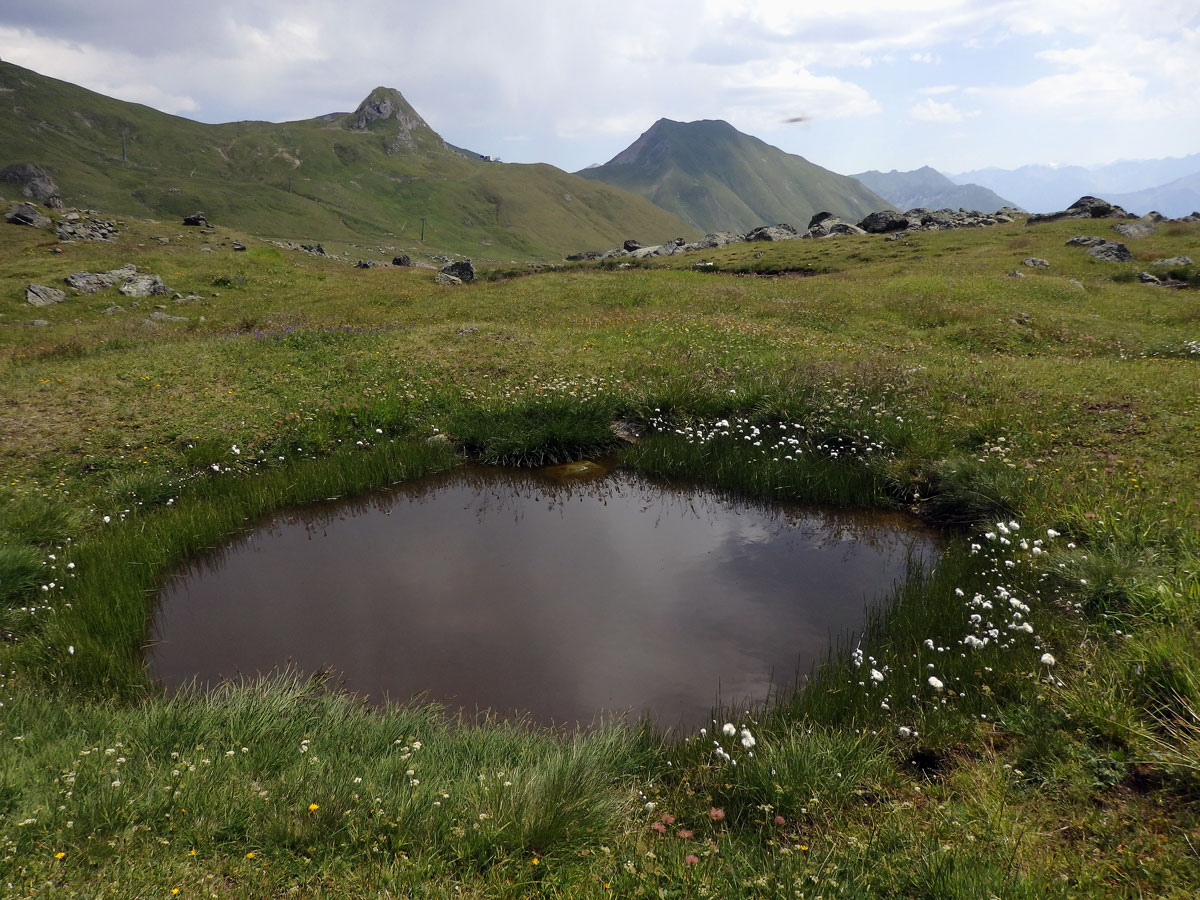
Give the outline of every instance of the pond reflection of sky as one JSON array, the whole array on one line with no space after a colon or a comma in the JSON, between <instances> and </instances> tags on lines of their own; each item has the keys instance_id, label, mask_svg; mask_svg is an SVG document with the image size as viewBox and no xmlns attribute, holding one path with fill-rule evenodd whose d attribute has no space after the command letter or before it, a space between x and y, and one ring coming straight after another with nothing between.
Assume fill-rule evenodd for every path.
<instances>
[{"instance_id":1,"label":"pond reflection of sky","mask_svg":"<svg viewBox=\"0 0 1200 900\"><path fill-rule=\"evenodd\" d=\"M420 693L455 708L527 711L539 722L587 723L603 712L647 713L664 726L702 724L715 700L740 703L790 685L824 655L832 638L860 628L869 605L879 602L905 574L910 553L927 562L933 558L933 540L897 516L791 510L731 500L709 490L667 488L623 471L583 483L558 483L540 474L469 468L358 501L283 514L168 582L155 618L150 667L168 686L264 672L289 664L307 672L328 668L338 673L347 688L375 697L403 700Z\"/></svg>"}]
</instances>

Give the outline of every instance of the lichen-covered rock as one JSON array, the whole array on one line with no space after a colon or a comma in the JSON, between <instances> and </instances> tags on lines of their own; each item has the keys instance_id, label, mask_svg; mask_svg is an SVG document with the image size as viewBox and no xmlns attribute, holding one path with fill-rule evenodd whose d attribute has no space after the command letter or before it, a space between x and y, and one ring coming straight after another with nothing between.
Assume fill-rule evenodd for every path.
<instances>
[{"instance_id":1,"label":"lichen-covered rock","mask_svg":"<svg viewBox=\"0 0 1200 900\"><path fill-rule=\"evenodd\" d=\"M858 227L868 233L881 234L904 230L910 227L909 218L905 214L892 210L883 210L868 214L865 218L858 223Z\"/></svg>"},{"instance_id":2,"label":"lichen-covered rock","mask_svg":"<svg viewBox=\"0 0 1200 900\"><path fill-rule=\"evenodd\" d=\"M1135 239L1145 237L1157 231L1159 226L1155 223L1150 221L1140 220L1139 221L1119 223L1113 226L1113 229L1123 236L1127 238Z\"/></svg>"},{"instance_id":3,"label":"lichen-covered rock","mask_svg":"<svg viewBox=\"0 0 1200 900\"><path fill-rule=\"evenodd\" d=\"M1048 261L1042 258L1030 257L1022 260L1022 264L1028 267L1048 267L1049 265Z\"/></svg>"},{"instance_id":4,"label":"lichen-covered rock","mask_svg":"<svg viewBox=\"0 0 1200 900\"><path fill-rule=\"evenodd\" d=\"M22 195L51 209L62 209L64 205L57 186L47 172L39 166L28 163L18 163L7 166L0 174L0 181L16 185L20 188Z\"/></svg>"},{"instance_id":5,"label":"lichen-covered rock","mask_svg":"<svg viewBox=\"0 0 1200 900\"><path fill-rule=\"evenodd\" d=\"M13 206L9 211L5 220L10 224L21 225L40 229L50 226L52 220L29 203L21 203Z\"/></svg>"},{"instance_id":6,"label":"lichen-covered rock","mask_svg":"<svg viewBox=\"0 0 1200 900\"><path fill-rule=\"evenodd\" d=\"M1133 219L1133 216L1120 207L1093 196L1083 196L1065 210L1050 213L1030 215L1026 222L1027 225L1056 221L1067 218L1114 218Z\"/></svg>"},{"instance_id":7,"label":"lichen-covered rock","mask_svg":"<svg viewBox=\"0 0 1200 900\"><path fill-rule=\"evenodd\" d=\"M38 307L49 306L64 301L67 297L66 293L60 289L39 284L31 283L27 288L25 294L26 302L33 306Z\"/></svg>"},{"instance_id":8,"label":"lichen-covered rock","mask_svg":"<svg viewBox=\"0 0 1200 900\"><path fill-rule=\"evenodd\" d=\"M167 295L175 292L163 283L159 276L150 274L137 274L129 277L118 287L118 291L125 296L137 298L143 297Z\"/></svg>"},{"instance_id":9,"label":"lichen-covered rock","mask_svg":"<svg viewBox=\"0 0 1200 900\"><path fill-rule=\"evenodd\" d=\"M798 231L794 226L784 223L774 225L762 225L748 232L742 237L745 242L763 241L777 241L792 240L798 238Z\"/></svg>"},{"instance_id":10,"label":"lichen-covered rock","mask_svg":"<svg viewBox=\"0 0 1200 900\"><path fill-rule=\"evenodd\" d=\"M463 283L461 279L444 271L439 271L434 278L434 283L442 285L462 285Z\"/></svg>"},{"instance_id":11,"label":"lichen-covered rock","mask_svg":"<svg viewBox=\"0 0 1200 900\"><path fill-rule=\"evenodd\" d=\"M1099 261L1123 263L1133 261L1133 255L1124 244L1117 242L1106 242L1088 249L1088 254Z\"/></svg>"},{"instance_id":12,"label":"lichen-covered rock","mask_svg":"<svg viewBox=\"0 0 1200 900\"><path fill-rule=\"evenodd\" d=\"M1081 246L1086 247L1097 246L1106 242L1104 238L1096 236L1077 235L1066 242L1066 246Z\"/></svg>"},{"instance_id":13,"label":"lichen-covered rock","mask_svg":"<svg viewBox=\"0 0 1200 900\"><path fill-rule=\"evenodd\" d=\"M136 266L128 264L108 272L94 273L82 272L70 274L64 278L65 283L70 287L86 294L94 293L118 283L123 282L137 274Z\"/></svg>"},{"instance_id":14,"label":"lichen-covered rock","mask_svg":"<svg viewBox=\"0 0 1200 900\"><path fill-rule=\"evenodd\" d=\"M473 282L476 278L476 272L470 259L450 263L442 267L440 273L455 277L462 283L468 283Z\"/></svg>"}]
</instances>

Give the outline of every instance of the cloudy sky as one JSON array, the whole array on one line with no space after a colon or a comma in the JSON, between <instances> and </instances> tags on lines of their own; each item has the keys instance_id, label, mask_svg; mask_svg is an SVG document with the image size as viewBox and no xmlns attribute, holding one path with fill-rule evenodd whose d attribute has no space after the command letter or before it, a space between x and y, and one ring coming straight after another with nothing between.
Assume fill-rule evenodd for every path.
<instances>
[{"instance_id":1,"label":"cloudy sky","mask_svg":"<svg viewBox=\"0 0 1200 900\"><path fill-rule=\"evenodd\" d=\"M181 3L158 0L4 0L0 7L0 58L107 94L206 122L297 119L352 109L377 84L397 88L447 141L514 162L548 162L570 171L610 159L662 116L683 121L715 117L840 173L931 165L945 172L1036 163L1089 164L1200 153L1200 6L1193 0L697 0L686 3L604 3L587 0L248 0Z\"/></svg>"}]
</instances>

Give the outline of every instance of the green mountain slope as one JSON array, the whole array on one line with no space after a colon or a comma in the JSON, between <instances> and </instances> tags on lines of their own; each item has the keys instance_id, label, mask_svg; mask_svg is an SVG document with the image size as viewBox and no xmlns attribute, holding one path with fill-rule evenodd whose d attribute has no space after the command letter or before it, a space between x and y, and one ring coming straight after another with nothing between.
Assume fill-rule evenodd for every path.
<instances>
[{"instance_id":1,"label":"green mountain slope","mask_svg":"<svg viewBox=\"0 0 1200 900\"><path fill-rule=\"evenodd\" d=\"M426 246L486 258L557 257L584 247L609 247L631 237L654 242L690 232L680 220L640 197L576 177L548 165L512 165L478 160L446 144L396 91L377 87L355 111L282 124L254 122L208 125L111 98L0 61L0 169L11 163L36 163L50 172L68 204L130 215L172 218L202 210L211 220L265 236L353 242L369 239L416 243L425 217Z\"/></svg>"},{"instance_id":2,"label":"green mountain slope","mask_svg":"<svg viewBox=\"0 0 1200 900\"><path fill-rule=\"evenodd\" d=\"M661 119L628 148L604 165L580 171L579 175L644 195L661 207L679 215L686 222L705 231L744 231L765 223L787 223L804 227L816 212L828 211L856 222L871 211L892 208L887 202L853 179L839 175L736 130L726 122L709 120L684 123Z\"/></svg>"},{"instance_id":3,"label":"green mountain slope","mask_svg":"<svg viewBox=\"0 0 1200 900\"><path fill-rule=\"evenodd\" d=\"M977 210L985 212L993 212L1003 207L1016 205L990 190L977 184L957 184L933 168L927 166L907 172L894 170L886 173L874 170L851 176L902 210L920 207L935 209L943 208Z\"/></svg>"}]
</instances>

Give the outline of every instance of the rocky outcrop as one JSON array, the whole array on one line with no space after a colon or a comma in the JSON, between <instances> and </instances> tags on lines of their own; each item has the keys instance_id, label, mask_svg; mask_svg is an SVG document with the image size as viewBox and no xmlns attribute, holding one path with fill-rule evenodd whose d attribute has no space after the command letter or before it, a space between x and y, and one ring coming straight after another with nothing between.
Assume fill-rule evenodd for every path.
<instances>
[{"instance_id":1,"label":"rocky outcrop","mask_svg":"<svg viewBox=\"0 0 1200 900\"><path fill-rule=\"evenodd\" d=\"M914 209L903 213L884 211L870 214L857 225L847 222L827 212L819 213L810 220L807 230L802 234L791 224L762 225L746 233L720 232L710 233L698 241L688 243L678 238L660 245L647 247L635 240L627 240L623 247L603 252L585 251L566 257L569 261L606 260L618 258L643 259L649 257L668 256L700 250L709 250L740 242L793 240L799 237L823 238L841 235L887 234L886 240L892 240L911 231L928 231L972 227L985 227L1012 222L1022 211L1007 207L989 215L975 211Z\"/></svg>"},{"instance_id":2,"label":"rocky outcrop","mask_svg":"<svg viewBox=\"0 0 1200 900\"><path fill-rule=\"evenodd\" d=\"M440 271L433 277L436 284L449 286L454 285L462 285L463 281L459 278L444 271Z\"/></svg>"},{"instance_id":3,"label":"rocky outcrop","mask_svg":"<svg viewBox=\"0 0 1200 900\"><path fill-rule=\"evenodd\" d=\"M458 283L468 283L473 282L476 278L476 273L472 263L469 259L450 263L442 267L438 274L450 276L457 279Z\"/></svg>"},{"instance_id":4,"label":"rocky outcrop","mask_svg":"<svg viewBox=\"0 0 1200 900\"><path fill-rule=\"evenodd\" d=\"M1030 257L1022 260L1022 264L1028 267L1048 267L1049 265L1048 261L1042 258Z\"/></svg>"},{"instance_id":5,"label":"rocky outcrop","mask_svg":"<svg viewBox=\"0 0 1200 900\"><path fill-rule=\"evenodd\" d=\"M182 219L183 226L200 227L209 227L209 223L205 215L201 211L187 216Z\"/></svg>"},{"instance_id":6,"label":"rocky outcrop","mask_svg":"<svg viewBox=\"0 0 1200 900\"><path fill-rule=\"evenodd\" d=\"M52 220L29 203L20 203L11 207L6 217L6 221L10 224L27 226L40 229L50 227Z\"/></svg>"},{"instance_id":7,"label":"rocky outcrop","mask_svg":"<svg viewBox=\"0 0 1200 900\"><path fill-rule=\"evenodd\" d=\"M1027 225L1056 221L1069 218L1113 218L1132 219L1136 217L1117 206L1095 197L1089 196L1083 196L1065 210L1050 213L1030 215L1026 222Z\"/></svg>"},{"instance_id":8,"label":"rocky outcrop","mask_svg":"<svg viewBox=\"0 0 1200 900\"><path fill-rule=\"evenodd\" d=\"M119 293L125 296L137 298L173 294L173 290L164 284L159 276L150 274L139 274L128 277L118 288Z\"/></svg>"},{"instance_id":9,"label":"rocky outcrop","mask_svg":"<svg viewBox=\"0 0 1200 900\"><path fill-rule=\"evenodd\" d=\"M128 264L119 268L106 272L94 273L82 272L70 274L64 278L65 283L72 288L86 294L95 293L103 289L125 281L137 275L137 269L133 264Z\"/></svg>"},{"instance_id":10,"label":"rocky outcrop","mask_svg":"<svg viewBox=\"0 0 1200 900\"><path fill-rule=\"evenodd\" d=\"M1159 226L1155 221L1148 221L1143 219L1139 221L1119 223L1113 226L1114 230L1124 237L1134 239L1145 237L1157 231Z\"/></svg>"},{"instance_id":11,"label":"rocky outcrop","mask_svg":"<svg viewBox=\"0 0 1200 900\"><path fill-rule=\"evenodd\" d=\"M858 223L858 227L867 233L876 234L882 234L905 230L910 227L910 221L906 214L891 210L884 210L871 213Z\"/></svg>"},{"instance_id":12,"label":"rocky outcrop","mask_svg":"<svg viewBox=\"0 0 1200 900\"><path fill-rule=\"evenodd\" d=\"M46 307L64 301L67 297L66 293L60 289L39 284L32 283L27 286L25 294L26 302L35 307Z\"/></svg>"},{"instance_id":13,"label":"rocky outcrop","mask_svg":"<svg viewBox=\"0 0 1200 900\"><path fill-rule=\"evenodd\" d=\"M413 262L410 256L402 253L395 256L392 261L392 266L403 267L409 267L413 266Z\"/></svg>"},{"instance_id":14,"label":"rocky outcrop","mask_svg":"<svg viewBox=\"0 0 1200 900\"><path fill-rule=\"evenodd\" d=\"M1193 265L1192 259L1185 255L1152 261L1151 265L1158 266L1189 266Z\"/></svg>"},{"instance_id":15,"label":"rocky outcrop","mask_svg":"<svg viewBox=\"0 0 1200 900\"><path fill-rule=\"evenodd\" d=\"M820 212L811 218L804 237L815 238L821 238L839 235L860 235L868 233L863 229L845 221L829 212Z\"/></svg>"},{"instance_id":16,"label":"rocky outcrop","mask_svg":"<svg viewBox=\"0 0 1200 900\"><path fill-rule=\"evenodd\" d=\"M8 166L0 172L0 181L18 186L23 196L52 209L61 210L64 205L57 186L47 172L37 165L26 163L19 163Z\"/></svg>"},{"instance_id":17,"label":"rocky outcrop","mask_svg":"<svg viewBox=\"0 0 1200 900\"><path fill-rule=\"evenodd\" d=\"M115 222L98 218L93 215L83 215L75 210L63 216L55 225L57 237L62 242L80 241L99 242L112 242L120 233Z\"/></svg>"},{"instance_id":18,"label":"rocky outcrop","mask_svg":"<svg viewBox=\"0 0 1200 900\"><path fill-rule=\"evenodd\" d=\"M1066 246L1074 246L1091 247L1106 243L1106 239L1096 236L1077 235L1066 242Z\"/></svg>"},{"instance_id":19,"label":"rocky outcrop","mask_svg":"<svg viewBox=\"0 0 1200 900\"><path fill-rule=\"evenodd\" d=\"M1121 263L1133 261L1133 255L1124 244L1117 242L1107 242L1088 248L1088 255L1100 261Z\"/></svg>"},{"instance_id":20,"label":"rocky outcrop","mask_svg":"<svg viewBox=\"0 0 1200 900\"><path fill-rule=\"evenodd\" d=\"M797 230L793 225L783 223L775 225L764 225L747 232L741 239L746 242L768 241L770 242L796 239L799 235Z\"/></svg>"}]
</instances>

